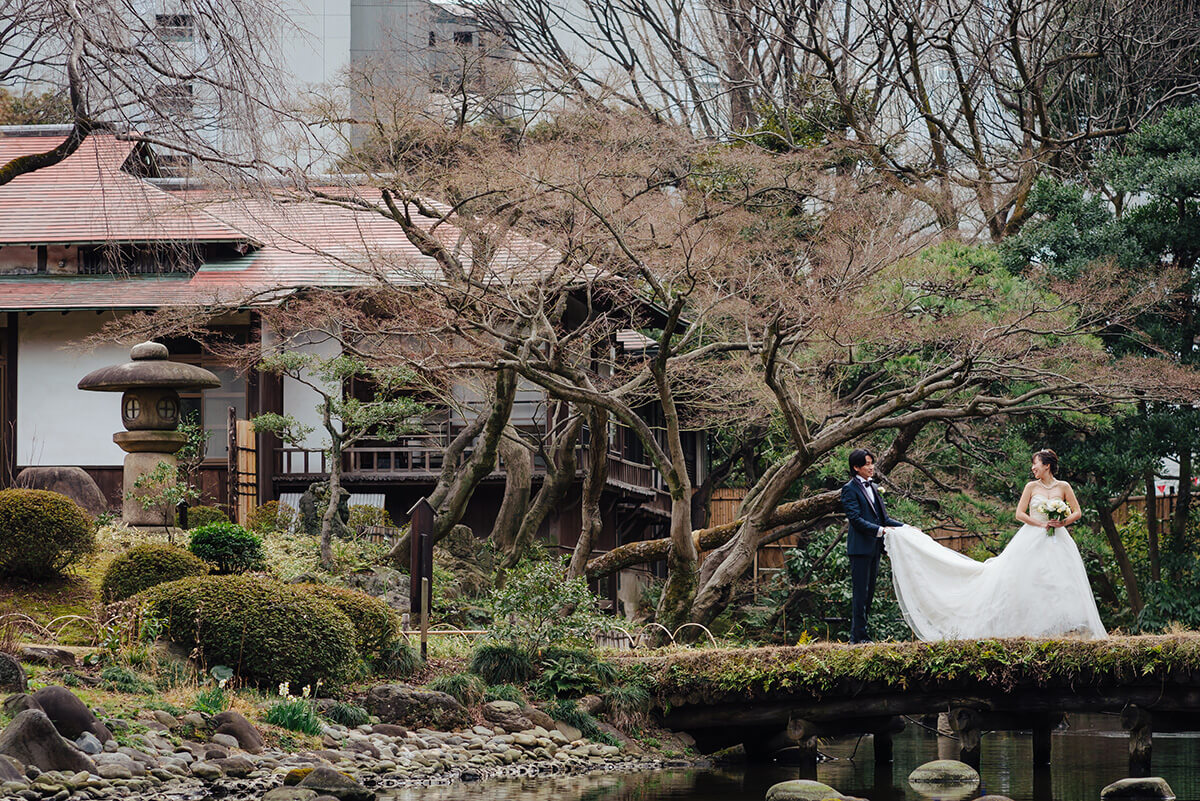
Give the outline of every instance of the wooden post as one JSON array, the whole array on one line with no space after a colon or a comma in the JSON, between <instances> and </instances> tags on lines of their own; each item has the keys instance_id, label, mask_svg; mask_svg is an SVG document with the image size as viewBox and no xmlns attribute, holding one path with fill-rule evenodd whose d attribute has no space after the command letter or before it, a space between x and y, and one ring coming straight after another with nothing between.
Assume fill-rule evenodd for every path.
<instances>
[{"instance_id":1,"label":"wooden post","mask_svg":"<svg viewBox=\"0 0 1200 801\"><path fill-rule=\"evenodd\" d=\"M874 761L875 765L885 764L889 764L893 762L894 746L892 732L877 732L873 735Z\"/></svg>"},{"instance_id":2,"label":"wooden post","mask_svg":"<svg viewBox=\"0 0 1200 801\"><path fill-rule=\"evenodd\" d=\"M421 582L423 601L421 609L421 618L420 652L422 661L427 661L427 650L429 619L429 610L431 603L431 583L428 578L422 577Z\"/></svg>"},{"instance_id":3,"label":"wooden post","mask_svg":"<svg viewBox=\"0 0 1200 801\"><path fill-rule=\"evenodd\" d=\"M903 731L905 727L905 721L903 717L893 716L882 726L877 728L872 732L873 738L874 762L876 766L889 765L894 761L894 735Z\"/></svg>"},{"instance_id":4,"label":"wooden post","mask_svg":"<svg viewBox=\"0 0 1200 801\"><path fill-rule=\"evenodd\" d=\"M1152 719L1149 711L1132 704L1122 709L1121 722L1123 728L1129 731L1129 773L1131 777L1145 777L1150 775L1151 768L1152 734Z\"/></svg>"},{"instance_id":5,"label":"wooden post","mask_svg":"<svg viewBox=\"0 0 1200 801\"><path fill-rule=\"evenodd\" d=\"M949 715L950 722L959 738L959 760L978 769L980 762L981 717L979 711L969 708L961 707L951 709Z\"/></svg>"},{"instance_id":6,"label":"wooden post","mask_svg":"<svg viewBox=\"0 0 1200 801\"><path fill-rule=\"evenodd\" d=\"M1037 721L1033 727L1032 738L1033 763L1035 767L1051 764L1051 733L1052 727L1049 722Z\"/></svg>"},{"instance_id":7,"label":"wooden post","mask_svg":"<svg viewBox=\"0 0 1200 801\"><path fill-rule=\"evenodd\" d=\"M410 611L415 615L421 613L424 603L424 596L421 583L423 578L432 579L432 548L431 537L434 521L434 510L425 498L420 498L409 511L410 519Z\"/></svg>"}]
</instances>

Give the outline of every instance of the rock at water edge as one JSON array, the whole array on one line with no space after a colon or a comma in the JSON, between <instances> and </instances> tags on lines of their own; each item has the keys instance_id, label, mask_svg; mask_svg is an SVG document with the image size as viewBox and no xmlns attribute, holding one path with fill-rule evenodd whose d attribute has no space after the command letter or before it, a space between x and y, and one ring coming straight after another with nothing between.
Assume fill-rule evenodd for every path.
<instances>
[{"instance_id":1,"label":"rock at water edge","mask_svg":"<svg viewBox=\"0 0 1200 801\"><path fill-rule=\"evenodd\" d=\"M57 770L75 773L82 771L96 773L96 765L90 758L63 738L44 711L30 709L20 712L0 734L0 753L14 758L26 766L35 766L43 771Z\"/></svg>"},{"instance_id":2,"label":"rock at water edge","mask_svg":"<svg viewBox=\"0 0 1200 801\"><path fill-rule=\"evenodd\" d=\"M376 794L349 777L327 766L317 766L296 786L313 790L319 794L332 796L342 801L374 801Z\"/></svg>"},{"instance_id":3,"label":"rock at water edge","mask_svg":"<svg viewBox=\"0 0 1200 801\"><path fill-rule=\"evenodd\" d=\"M980 778L978 772L970 766L962 762L954 760L936 760L924 764L913 770L908 777L909 783L935 784L963 784L973 782L977 784Z\"/></svg>"},{"instance_id":4,"label":"rock at water edge","mask_svg":"<svg viewBox=\"0 0 1200 801\"><path fill-rule=\"evenodd\" d=\"M69 740L75 740L85 732L91 732L102 744L114 738L107 728L92 712L84 702L64 687L49 686L38 690L32 697L40 706L61 734Z\"/></svg>"},{"instance_id":5,"label":"rock at water edge","mask_svg":"<svg viewBox=\"0 0 1200 801\"><path fill-rule=\"evenodd\" d=\"M765 801L821 801L832 798L841 798L840 793L828 785L812 780L793 780L775 784L769 788L765 797Z\"/></svg>"},{"instance_id":6,"label":"rock at water edge","mask_svg":"<svg viewBox=\"0 0 1200 801\"><path fill-rule=\"evenodd\" d=\"M1101 801L1171 801L1176 798L1174 792L1166 781L1160 777L1146 777L1144 778L1125 778L1112 783L1102 789L1101 794Z\"/></svg>"}]
</instances>

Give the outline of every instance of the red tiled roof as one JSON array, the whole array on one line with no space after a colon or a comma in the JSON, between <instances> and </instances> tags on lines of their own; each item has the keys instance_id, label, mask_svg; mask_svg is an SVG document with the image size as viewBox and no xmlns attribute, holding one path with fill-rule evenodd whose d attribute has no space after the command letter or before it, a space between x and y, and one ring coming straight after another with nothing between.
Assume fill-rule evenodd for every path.
<instances>
[{"instance_id":1,"label":"red tiled roof","mask_svg":"<svg viewBox=\"0 0 1200 801\"><path fill-rule=\"evenodd\" d=\"M136 309L175 305L237 305L279 298L298 288L367 286L384 281L391 285L421 285L440 278L436 261L419 253L395 222L372 212L323 203L256 196L229 197L210 191L166 191L119 169L132 152L132 145L108 135L94 135L71 157L60 165L23 176L0 188L0 245L14 243L83 242L86 235L99 242L165 239L204 241L251 241L260 246L246 254L204 263L194 275L63 276L0 275L0 311L123 308ZM558 254L547 246L513 234L489 261L490 274L474 276L481 282L536 278L558 263ZM32 136L0 137L0 163L20 153L44 150L52 139ZM459 249L469 265L471 245L453 225L443 224L435 234L446 244Z\"/></svg>"},{"instance_id":2,"label":"red tiled roof","mask_svg":"<svg viewBox=\"0 0 1200 801\"><path fill-rule=\"evenodd\" d=\"M209 242L247 242L247 234L139 178L120 169L134 150L134 142L120 140L109 134L95 134L87 138L75 153L56 165L21 175L0 187L0 245L27 244L78 244L173 240ZM34 135L0 136L0 165L19 156L48 151L57 145L57 138Z\"/></svg>"}]
</instances>

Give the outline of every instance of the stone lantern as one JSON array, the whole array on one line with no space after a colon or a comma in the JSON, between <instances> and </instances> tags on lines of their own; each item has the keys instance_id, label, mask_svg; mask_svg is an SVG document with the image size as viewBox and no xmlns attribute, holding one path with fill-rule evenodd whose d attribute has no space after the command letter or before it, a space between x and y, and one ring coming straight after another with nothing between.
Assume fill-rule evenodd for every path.
<instances>
[{"instance_id":1,"label":"stone lantern","mask_svg":"<svg viewBox=\"0 0 1200 801\"><path fill-rule=\"evenodd\" d=\"M221 382L212 372L196 366L168 360L168 348L152 341L135 345L130 352L131 362L96 369L78 382L78 389L92 391L123 392L121 403L122 420L126 430L115 433L113 439L127 454L124 460L122 518L128 525L163 526L172 524L173 509L145 509L130 493L135 492L135 482L156 469L159 463L168 463L173 473L178 464L175 454L185 443L185 436L177 430L180 414L179 389L219 388Z\"/></svg>"}]
</instances>

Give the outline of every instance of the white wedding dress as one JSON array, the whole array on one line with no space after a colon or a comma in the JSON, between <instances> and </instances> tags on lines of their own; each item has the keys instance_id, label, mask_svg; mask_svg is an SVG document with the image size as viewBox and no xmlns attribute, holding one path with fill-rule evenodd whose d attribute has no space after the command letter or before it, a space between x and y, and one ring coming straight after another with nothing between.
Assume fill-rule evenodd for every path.
<instances>
[{"instance_id":1,"label":"white wedding dress","mask_svg":"<svg viewBox=\"0 0 1200 801\"><path fill-rule=\"evenodd\" d=\"M1051 537L1043 527L1024 525L999 555L980 562L940 545L919 529L907 525L887 532L885 539L896 594L904 618L916 636L925 641L1003 637L1106 637L1078 548L1064 527L1057 528Z\"/></svg>"}]
</instances>

